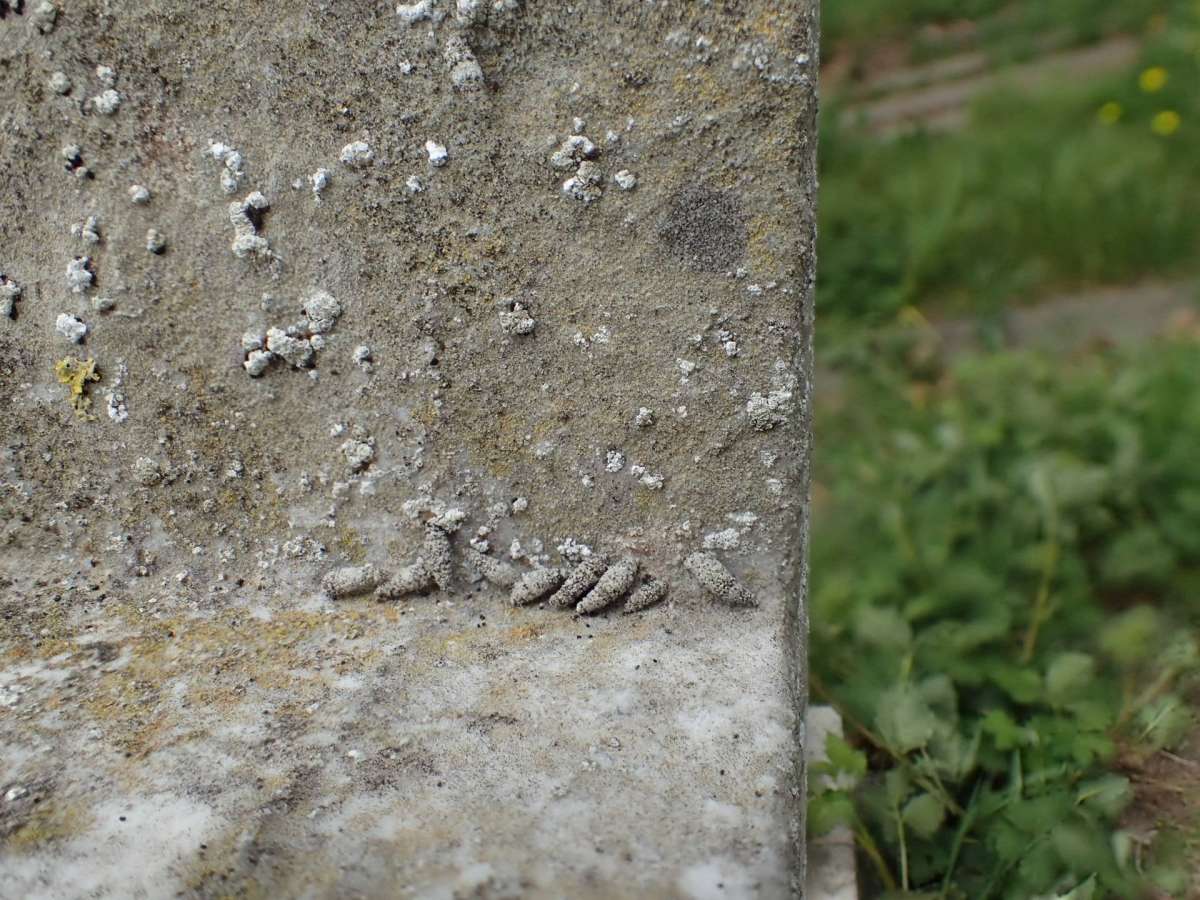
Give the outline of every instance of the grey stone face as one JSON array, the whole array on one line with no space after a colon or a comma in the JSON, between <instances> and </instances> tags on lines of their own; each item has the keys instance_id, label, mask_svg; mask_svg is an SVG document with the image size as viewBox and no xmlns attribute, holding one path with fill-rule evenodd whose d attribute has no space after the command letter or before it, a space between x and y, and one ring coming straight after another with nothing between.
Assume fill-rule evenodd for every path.
<instances>
[{"instance_id":1,"label":"grey stone face","mask_svg":"<svg viewBox=\"0 0 1200 900\"><path fill-rule=\"evenodd\" d=\"M815 198L815 3L459 0L377 3L39 0L0 6L0 396L0 724L0 897L783 897L802 885L803 607Z\"/></svg>"}]
</instances>

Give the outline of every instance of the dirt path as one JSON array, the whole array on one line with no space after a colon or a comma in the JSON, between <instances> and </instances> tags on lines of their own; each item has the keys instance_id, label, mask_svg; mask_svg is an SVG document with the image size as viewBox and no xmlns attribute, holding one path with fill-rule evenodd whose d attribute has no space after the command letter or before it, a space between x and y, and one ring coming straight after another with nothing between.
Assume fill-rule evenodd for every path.
<instances>
[{"instance_id":1,"label":"dirt path","mask_svg":"<svg viewBox=\"0 0 1200 900\"><path fill-rule=\"evenodd\" d=\"M865 81L853 91L858 96L875 97L851 104L843 114L849 122L859 122L870 133L885 136L917 127L935 130L956 130L965 123L971 102L982 93L1005 85L1024 91L1031 90L1060 78L1077 79L1118 70L1135 63L1141 46L1137 39L1127 36L1115 36L1095 45L1052 53L1018 65L993 68L987 55L981 52L966 53L921 66L886 71Z\"/></svg>"},{"instance_id":2,"label":"dirt path","mask_svg":"<svg viewBox=\"0 0 1200 900\"><path fill-rule=\"evenodd\" d=\"M1126 345L1150 341L1194 320L1200 312L1200 284L1192 279L1174 282L1149 282L1131 286L1106 288L1048 298L1036 306L1007 310L999 324L1003 348L1013 350L1026 349L1068 354L1099 345ZM947 360L990 349L981 333L982 320L976 316L930 321L930 328L937 334L939 349ZM816 389L822 399L835 398L840 392L843 380L840 373L822 364L821 341L817 341Z\"/></svg>"}]
</instances>

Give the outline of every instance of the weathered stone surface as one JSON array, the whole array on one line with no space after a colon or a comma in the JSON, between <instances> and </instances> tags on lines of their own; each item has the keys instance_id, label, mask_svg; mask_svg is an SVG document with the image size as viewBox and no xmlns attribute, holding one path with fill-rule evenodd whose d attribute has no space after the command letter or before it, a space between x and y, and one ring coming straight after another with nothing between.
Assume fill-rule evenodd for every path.
<instances>
[{"instance_id":1,"label":"weathered stone surface","mask_svg":"<svg viewBox=\"0 0 1200 900\"><path fill-rule=\"evenodd\" d=\"M547 2L314 3L84 0L0 7L0 396L4 403L0 469L0 789L0 897L780 897L800 892L803 584L815 185L815 2ZM509 569L465 559L468 546L515 567L571 570L591 551L667 584L666 600L629 616L613 596L598 615L508 602ZM716 558L758 606L731 606L711 599L682 562L698 552ZM75 344L55 330L61 315L87 326Z\"/></svg>"}]
</instances>

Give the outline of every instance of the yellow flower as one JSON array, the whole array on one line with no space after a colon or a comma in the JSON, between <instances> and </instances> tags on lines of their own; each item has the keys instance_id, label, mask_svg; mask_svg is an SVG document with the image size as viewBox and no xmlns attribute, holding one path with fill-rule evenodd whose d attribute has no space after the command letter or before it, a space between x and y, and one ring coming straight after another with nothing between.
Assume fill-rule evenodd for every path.
<instances>
[{"instance_id":1,"label":"yellow flower","mask_svg":"<svg viewBox=\"0 0 1200 900\"><path fill-rule=\"evenodd\" d=\"M1105 125L1112 125L1118 122L1123 114L1123 110L1120 104L1114 101L1109 101L1101 106L1097 113L1097 116L1100 122Z\"/></svg>"},{"instance_id":2,"label":"yellow flower","mask_svg":"<svg viewBox=\"0 0 1200 900\"><path fill-rule=\"evenodd\" d=\"M1169 79L1168 71L1164 67L1156 66L1144 70L1139 77L1139 85L1142 90L1147 93L1155 93L1162 90L1166 85Z\"/></svg>"},{"instance_id":3,"label":"yellow flower","mask_svg":"<svg viewBox=\"0 0 1200 900\"><path fill-rule=\"evenodd\" d=\"M1181 124L1181 118L1179 114L1172 110L1165 110L1156 114L1153 118L1151 124L1152 130L1157 134L1164 137L1170 136L1177 132Z\"/></svg>"}]
</instances>

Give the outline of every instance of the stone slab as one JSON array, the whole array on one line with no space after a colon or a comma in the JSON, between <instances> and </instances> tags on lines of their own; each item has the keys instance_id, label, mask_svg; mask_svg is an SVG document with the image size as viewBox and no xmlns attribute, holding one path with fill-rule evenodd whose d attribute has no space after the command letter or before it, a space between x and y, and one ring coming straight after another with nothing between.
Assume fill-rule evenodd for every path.
<instances>
[{"instance_id":1,"label":"stone slab","mask_svg":"<svg viewBox=\"0 0 1200 900\"><path fill-rule=\"evenodd\" d=\"M357 3L8 0L0 3L0 294L12 313L0 320L0 747L0 897L292 897L781 897L801 894L804 586L815 182L814 2L479 2ZM584 617L540 603L519 607L468 564L472 548L521 572L576 565L587 553L628 560L668 589L663 603L622 615L620 569L605 584L606 610ZM371 567L392 589L350 597L348 567Z\"/></svg>"}]
</instances>

